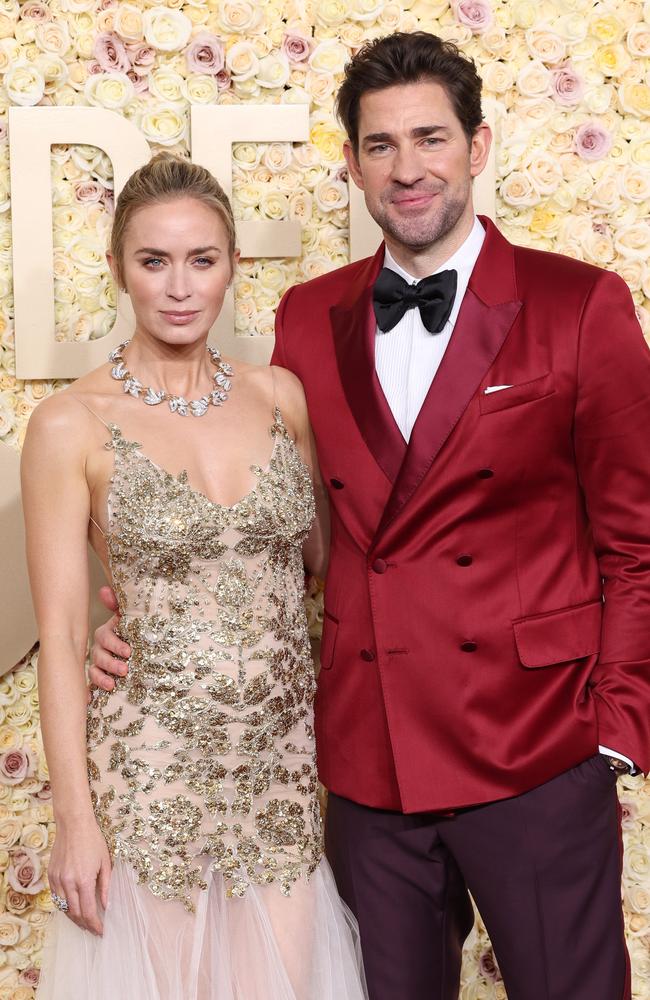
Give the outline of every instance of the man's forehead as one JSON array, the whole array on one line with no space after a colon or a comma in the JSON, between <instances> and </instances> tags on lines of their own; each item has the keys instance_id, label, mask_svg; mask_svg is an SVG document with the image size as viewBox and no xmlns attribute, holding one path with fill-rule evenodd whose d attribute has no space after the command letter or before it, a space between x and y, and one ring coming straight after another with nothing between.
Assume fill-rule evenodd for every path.
<instances>
[{"instance_id":1,"label":"man's forehead","mask_svg":"<svg viewBox=\"0 0 650 1000\"><path fill-rule=\"evenodd\" d=\"M371 120L381 119L389 127L407 119L421 118L420 125L433 123L433 119L447 119L454 111L446 91L442 85L432 80L424 80L416 83L402 84L378 90L369 91L363 94L360 100L360 121L362 125Z\"/></svg>"}]
</instances>

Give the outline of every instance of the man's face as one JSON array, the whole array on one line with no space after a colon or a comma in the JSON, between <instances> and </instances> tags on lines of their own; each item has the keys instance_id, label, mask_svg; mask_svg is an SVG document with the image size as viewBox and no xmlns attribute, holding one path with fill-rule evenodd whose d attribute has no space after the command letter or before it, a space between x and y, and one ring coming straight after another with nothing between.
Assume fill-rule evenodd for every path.
<instances>
[{"instance_id":1,"label":"man's face","mask_svg":"<svg viewBox=\"0 0 650 1000\"><path fill-rule=\"evenodd\" d=\"M482 124L469 143L444 87L430 79L411 84L403 84L364 94L360 102L358 153L356 157L349 141L345 146L346 159L353 179L364 192L369 212L385 233L397 243L413 251L424 250L473 217L471 181L484 167L490 147L490 130Z\"/></svg>"}]
</instances>

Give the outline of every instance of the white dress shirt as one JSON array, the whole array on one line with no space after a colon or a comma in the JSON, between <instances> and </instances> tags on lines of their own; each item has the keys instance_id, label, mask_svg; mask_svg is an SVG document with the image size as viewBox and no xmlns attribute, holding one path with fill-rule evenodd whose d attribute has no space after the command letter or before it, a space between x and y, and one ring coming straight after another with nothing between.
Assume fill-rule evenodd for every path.
<instances>
[{"instance_id":1,"label":"white dress shirt","mask_svg":"<svg viewBox=\"0 0 650 1000\"><path fill-rule=\"evenodd\" d=\"M418 307L409 309L395 327L385 334L377 328L375 339L375 363L378 379L395 420L404 438L408 441L414 424L450 340L472 271L485 237L485 231L476 217L472 230L460 248L443 264L434 273L449 269L457 270L457 291L449 318L442 331L436 334L430 333L423 324ZM419 279L406 272L392 257L387 247L383 265L393 270L411 284L417 283Z\"/></svg>"},{"instance_id":2,"label":"white dress shirt","mask_svg":"<svg viewBox=\"0 0 650 1000\"><path fill-rule=\"evenodd\" d=\"M408 309L400 321L387 334L376 328L375 341L375 367L380 384L395 420L404 438L408 442L417 417L449 343L472 272L485 238L485 231L476 217L471 232L458 250L433 273L449 269L457 270L457 289L449 319L440 333L432 334L424 326L418 308ZM395 271L411 284L417 283L419 279L405 271L394 259L386 247L383 265ZM599 753L619 758L628 763L633 772L635 766L632 760L619 752L599 745Z\"/></svg>"}]
</instances>

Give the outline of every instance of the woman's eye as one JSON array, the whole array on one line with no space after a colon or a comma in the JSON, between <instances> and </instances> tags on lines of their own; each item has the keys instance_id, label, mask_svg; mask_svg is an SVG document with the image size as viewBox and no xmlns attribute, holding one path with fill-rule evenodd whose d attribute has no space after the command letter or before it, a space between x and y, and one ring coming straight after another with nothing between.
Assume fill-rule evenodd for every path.
<instances>
[{"instance_id":1,"label":"woman's eye","mask_svg":"<svg viewBox=\"0 0 650 1000\"><path fill-rule=\"evenodd\" d=\"M148 258L144 261L145 266L155 269L158 265L162 265L163 261L159 258L152 257Z\"/></svg>"},{"instance_id":2,"label":"woman's eye","mask_svg":"<svg viewBox=\"0 0 650 1000\"><path fill-rule=\"evenodd\" d=\"M199 264L200 266L205 267L211 266L214 262L212 258L206 257L199 257L195 259L195 263Z\"/></svg>"}]
</instances>

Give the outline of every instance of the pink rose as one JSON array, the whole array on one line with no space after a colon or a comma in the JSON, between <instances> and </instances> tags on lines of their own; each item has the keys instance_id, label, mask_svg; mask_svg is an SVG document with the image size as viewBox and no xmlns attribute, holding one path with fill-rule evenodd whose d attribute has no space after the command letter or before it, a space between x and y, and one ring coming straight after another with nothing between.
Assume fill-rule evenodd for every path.
<instances>
[{"instance_id":1,"label":"pink rose","mask_svg":"<svg viewBox=\"0 0 650 1000\"><path fill-rule=\"evenodd\" d=\"M86 182L80 182L75 185L75 197L78 202L88 204L96 203L100 201L104 190L103 186L95 181L88 181Z\"/></svg>"},{"instance_id":2,"label":"pink rose","mask_svg":"<svg viewBox=\"0 0 650 1000\"><path fill-rule=\"evenodd\" d=\"M106 189L102 199L102 202L108 213L111 217L114 213L115 202L114 197L114 191L110 189ZM51 798L51 791L50 796Z\"/></svg>"},{"instance_id":3,"label":"pink rose","mask_svg":"<svg viewBox=\"0 0 650 1000\"><path fill-rule=\"evenodd\" d=\"M34 988L38 987L40 976L40 969L33 967L25 969L20 973L19 980L20 985L30 986Z\"/></svg>"},{"instance_id":4,"label":"pink rose","mask_svg":"<svg viewBox=\"0 0 650 1000\"><path fill-rule=\"evenodd\" d=\"M27 749L14 748L0 755L0 782L7 785L16 785L34 774L35 767L35 763L31 752Z\"/></svg>"},{"instance_id":5,"label":"pink rose","mask_svg":"<svg viewBox=\"0 0 650 1000\"><path fill-rule=\"evenodd\" d=\"M466 25L471 29L473 33L479 33L485 30L492 23L493 17L492 10L489 3L484 0L458 0L453 6L454 13L459 23Z\"/></svg>"},{"instance_id":6,"label":"pink rose","mask_svg":"<svg viewBox=\"0 0 650 1000\"><path fill-rule=\"evenodd\" d=\"M28 2L22 5L19 15L20 19L30 19L37 22L42 22L51 20L51 14L46 4L33 0L33 2Z\"/></svg>"},{"instance_id":7,"label":"pink rose","mask_svg":"<svg viewBox=\"0 0 650 1000\"><path fill-rule=\"evenodd\" d=\"M189 72L207 74L215 76L225 68L225 45L216 35L204 31L196 35L190 42L185 51L186 62Z\"/></svg>"},{"instance_id":8,"label":"pink rose","mask_svg":"<svg viewBox=\"0 0 650 1000\"><path fill-rule=\"evenodd\" d=\"M118 71L125 74L131 66L124 44L117 34L110 31L97 35L93 50L94 56L104 72Z\"/></svg>"},{"instance_id":9,"label":"pink rose","mask_svg":"<svg viewBox=\"0 0 650 1000\"><path fill-rule=\"evenodd\" d=\"M229 89L231 85L231 76L229 70L224 69L215 75L218 90L221 92Z\"/></svg>"},{"instance_id":10,"label":"pink rose","mask_svg":"<svg viewBox=\"0 0 650 1000\"><path fill-rule=\"evenodd\" d=\"M86 65L86 69L88 76L100 74L104 72L100 64L95 60L90 60Z\"/></svg>"},{"instance_id":11,"label":"pink rose","mask_svg":"<svg viewBox=\"0 0 650 1000\"><path fill-rule=\"evenodd\" d=\"M45 888L45 882L43 876L41 860L35 851L26 847L20 847L10 851L11 861L7 873L7 880L10 886L17 891L30 895L36 895Z\"/></svg>"},{"instance_id":12,"label":"pink rose","mask_svg":"<svg viewBox=\"0 0 650 1000\"><path fill-rule=\"evenodd\" d=\"M613 141L611 133L600 123L596 121L592 121L583 124L577 129L575 137L575 148L578 155L585 161L592 162L604 158L612 147Z\"/></svg>"},{"instance_id":13,"label":"pink rose","mask_svg":"<svg viewBox=\"0 0 650 1000\"><path fill-rule=\"evenodd\" d=\"M130 69L127 74L127 75L133 84L135 93L138 94L149 93L149 83L147 75L140 75L132 69Z\"/></svg>"},{"instance_id":14,"label":"pink rose","mask_svg":"<svg viewBox=\"0 0 650 1000\"><path fill-rule=\"evenodd\" d=\"M19 916L26 912L31 906L33 901L27 895L12 888L8 888L6 894L5 904L8 912Z\"/></svg>"},{"instance_id":15,"label":"pink rose","mask_svg":"<svg viewBox=\"0 0 650 1000\"><path fill-rule=\"evenodd\" d=\"M582 99L584 91L582 80L569 64L561 67L551 70L551 92L558 104L568 107L578 104Z\"/></svg>"},{"instance_id":16,"label":"pink rose","mask_svg":"<svg viewBox=\"0 0 650 1000\"><path fill-rule=\"evenodd\" d=\"M51 786L49 782L44 782L40 789L35 792L35 796L38 800L43 801L49 801L52 797Z\"/></svg>"},{"instance_id":17,"label":"pink rose","mask_svg":"<svg viewBox=\"0 0 650 1000\"><path fill-rule=\"evenodd\" d=\"M479 969L483 976L492 982L496 982L502 979L494 954L493 950L490 948L481 955L479 962Z\"/></svg>"},{"instance_id":18,"label":"pink rose","mask_svg":"<svg viewBox=\"0 0 650 1000\"><path fill-rule=\"evenodd\" d=\"M300 35L287 33L283 37L281 48L283 53L291 63L300 63L306 60L311 53L313 46L311 40Z\"/></svg>"},{"instance_id":19,"label":"pink rose","mask_svg":"<svg viewBox=\"0 0 650 1000\"><path fill-rule=\"evenodd\" d=\"M144 43L137 42L126 46L130 62L132 71L139 76L145 76L150 72L154 65L156 56L156 52L153 47Z\"/></svg>"},{"instance_id":20,"label":"pink rose","mask_svg":"<svg viewBox=\"0 0 650 1000\"><path fill-rule=\"evenodd\" d=\"M118 6L119 0L99 0L96 5L97 10L101 11L113 8Z\"/></svg>"}]
</instances>

